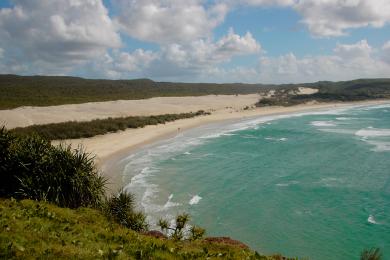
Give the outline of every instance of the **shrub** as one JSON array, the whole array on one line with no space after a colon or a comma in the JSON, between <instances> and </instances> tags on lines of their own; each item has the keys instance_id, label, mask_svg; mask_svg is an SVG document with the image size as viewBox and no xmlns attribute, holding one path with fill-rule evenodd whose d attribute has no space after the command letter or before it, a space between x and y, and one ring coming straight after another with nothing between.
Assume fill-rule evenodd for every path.
<instances>
[{"instance_id":1,"label":"shrub","mask_svg":"<svg viewBox=\"0 0 390 260\"><path fill-rule=\"evenodd\" d=\"M364 250L361 254L361 260L378 260L382 259L382 255L379 248L370 248L372 249L367 250L369 249Z\"/></svg>"},{"instance_id":2,"label":"shrub","mask_svg":"<svg viewBox=\"0 0 390 260\"><path fill-rule=\"evenodd\" d=\"M190 219L190 215L184 213L182 214L177 216L175 220L175 224L172 226L170 226L168 220L162 219L159 220L158 224L160 227L162 231L166 232L167 236L175 240L181 240L187 238L191 240L196 240L202 238L205 233L205 229L195 226L190 227L189 231L185 229L188 227L188 223Z\"/></svg>"},{"instance_id":3,"label":"shrub","mask_svg":"<svg viewBox=\"0 0 390 260\"><path fill-rule=\"evenodd\" d=\"M168 114L153 116L135 116L114 118L98 119L82 122L74 121L41 125L34 125L12 129L11 132L20 135L27 135L36 134L44 138L51 140L56 140L71 139L92 137L98 135L125 130L128 128L141 128L150 125L162 124L167 122L199 116L211 114L202 110L195 112L175 114Z\"/></svg>"},{"instance_id":4,"label":"shrub","mask_svg":"<svg viewBox=\"0 0 390 260\"><path fill-rule=\"evenodd\" d=\"M145 215L141 212L136 212L135 210L134 195L121 191L118 196L114 196L108 199L107 200L103 208L103 210L108 218L122 225L135 231L146 231L148 228Z\"/></svg>"},{"instance_id":5,"label":"shrub","mask_svg":"<svg viewBox=\"0 0 390 260\"><path fill-rule=\"evenodd\" d=\"M36 200L42 200L51 202L63 207L77 208L83 206L99 206L104 195L106 180L99 174L94 164L94 158L80 148L74 150L69 146L52 146L50 142L38 136L31 136L17 137L10 133L3 127L0 132L0 144L1 148L0 169L0 196L5 197L26 198Z\"/></svg>"}]
</instances>

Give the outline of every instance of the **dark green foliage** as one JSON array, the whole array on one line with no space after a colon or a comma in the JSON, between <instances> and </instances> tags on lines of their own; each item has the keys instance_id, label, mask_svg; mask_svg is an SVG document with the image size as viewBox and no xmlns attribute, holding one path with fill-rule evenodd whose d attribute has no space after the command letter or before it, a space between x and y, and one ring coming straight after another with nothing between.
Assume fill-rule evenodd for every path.
<instances>
[{"instance_id":1,"label":"dark green foliage","mask_svg":"<svg viewBox=\"0 0 390 260\"><path fill-rule=\"evenodd\" d=\"M78 122L74 121L70 122L47 124L45 125L34 125L22 128L16 128L10 131L19 135L27 135L36 134L49 140L60 140L67 139L86 138L110 132L115 132L129 128L140 128L149 125L155 125L182 119L211 114L200 109L200 111L193 113L169 114L153 116L137 116L116 118L100 119L84 122Z\"/></svg>"},{"instance_id":2,"label":"dark green foliage","mask_svg":"<svg viewBox=\"0 0 390 260\"><path fill-rule=\"evenodd\" d=\"M390 79L373 79L371 80L359 80L340 82L320 82L308 84L281 85L280 89L276 90L275 95L272 97L259 100L260 101L255 105L259 107L266 106L287 106L296 105L313 101L322 102L335 102L358 101L377 99L383 99L390 98ZM305 87L318 89L317 93L306 95L296 95L298 87Z\"/></svg>"},{"instance_id":3,"label":"dark green foliage","mask_svg":"<svg viewBox=\"0 0 390 260\"><path fill-rule=\"evenodd\" d=\"M250 94L257 93L268 87L260 84L210 84L188 83L155 82L147 79L127 80L100 80L86 79L74 77L30 76L0 75L0 109L13 108L21 106L42 106L80 103L117 100L142 99L154 97L175 96L191 96L232 94Z\"/></svg>"},{"instance_id":4,"label":"dark green foliage","mask_svg":"<svg viewBox=\"0 0 390 260\"><path fill-rule=\"evenodd\" d=\"M35 200L43 200L52 202L62 207L66 207L75 208L83 206L98 206L104 194L105 179L99 175L95 167L93 157L86 153L80 148L76 150L72 150L70 146L52 146L50 142L38 136L34 136L16 137L3 128L0 132L1 151L0 166L0 196L4 197L27 198Z\"/></svg>"},{"instance_id":5,"label":"dark green foliage","mask_svg":"<svg viewBox=\"0 0 390 260\"><path fill-rule=\"evenodd\" d=\"M116 196L114 196L108 199L107 200L103 208L105 213L108 218L126 227L138 232L142 231L146 231L148 228L145 215L141 212L135 211L135 201L133 195L122 191Z\"/></svg>"},{"instance_id":6,"label":"dark green foliage","mask_svg":"<svg viewBox=\"0 0 390 260\"><path fill-rule=\"evenodd\" d=\"M382 259L382 255L379 248L372 248L368 250L367 249L362 252L361 255L360 259L363 260L380 260Z\"/></svg>"},{"instance_id":7,"label":"dark green foliage","mask_svg":"<svg viewBox=\"0 0 390 260\"><path fill-rule=\"evenodd\" d=\"M275 106L280 105L280 102L277 102L279 101L273 98L263 98L259 100L256 104L257 107L270 106Z\"/></svg>"},{"instance_id":8,"label":"dark green foliage","mask_svg":"<svg viewBox=\"0 0 390 260\"><path fill-rule=\"evenodd\" d=\"M192 226L190 230L191 236L190 234L190 239L193 240L201 239L205 234L206 230L202 228L197 226Z\"/></svg>"},{"instance_id":9,"label":"dark green foliage","mask_svg":"<svg viewBox=\"0 0 390 260\"><path fill-rule=\"evenodd\" d=\"M178 215L175 220L174 226L170 226L168 220L162 219L159 220L158 225L161 229L162 231L166 232L167 235L174 240L178 241L187 238L190 240L195 240L200 239L204 236L205 232L206 231L202 228L196 226L192 226L189 230L190 231L186 231L187 226L190 219L189 215L185 213Z\"/></svg>"}]
</instances>

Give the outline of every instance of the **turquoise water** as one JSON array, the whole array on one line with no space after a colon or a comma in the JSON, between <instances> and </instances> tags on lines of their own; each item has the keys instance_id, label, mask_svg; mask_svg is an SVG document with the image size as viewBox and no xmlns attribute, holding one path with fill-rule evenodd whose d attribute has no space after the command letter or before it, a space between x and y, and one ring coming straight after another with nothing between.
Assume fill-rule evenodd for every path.
<instances>
[{"instance_id":1,"label":"turquoise water","mask_svg":"<svg viewBox=\"0 0 390 260\"><path fill-rule=\"evenodd\" d=\"M160 216L171 217L180 212L189 212L195 223L206 228L209 236L229 236L244 242L260 252L269 254L278 252L290 256L306 257L319 260L338 259L357 259L362 249L374 246L382 248L386 260L390 258L390 104L373 107L360 107L295 115L247 119L242 121L210 125L179 134L175 137L146 148L126 158L125 180L130 183L127 188L135 193L152 223Z\"/></svg>"}]
</instances>

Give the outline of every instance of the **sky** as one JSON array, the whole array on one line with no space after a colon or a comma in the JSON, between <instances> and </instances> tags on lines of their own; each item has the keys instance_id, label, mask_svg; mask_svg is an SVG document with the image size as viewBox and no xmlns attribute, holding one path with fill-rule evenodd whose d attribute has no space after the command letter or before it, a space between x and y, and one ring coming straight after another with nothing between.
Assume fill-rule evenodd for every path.
<instances>
[{"instance_id":1,"label":"sky","mask_svg":"<svg viewBox=\"0 0 390 260\"><path fill-rule=\"evenodd\" d=\"M92 78L122 79L149 78L158 81L197 82L290 83L314 82L324 80L336 81L364 78L390 77L390 0L385 0L0 0L0 74L41 75L65 75Z\"/></svg>"}]
</instances>

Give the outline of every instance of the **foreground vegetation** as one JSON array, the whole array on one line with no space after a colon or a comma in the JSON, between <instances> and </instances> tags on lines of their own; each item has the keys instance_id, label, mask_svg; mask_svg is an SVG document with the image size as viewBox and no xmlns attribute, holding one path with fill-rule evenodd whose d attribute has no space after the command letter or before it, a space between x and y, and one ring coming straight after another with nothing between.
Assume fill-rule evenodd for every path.
<instances>
[{"instance_id":1,"label":"foreground vegetation","mask_svg":"<svg viewBox=\"0 0 390 260\"><path fill-rule=\"evenodd\" d=\"M279 255L267 257L249 249L246 245L228 238L203 238L206 230L193 225L187 230L190 217L186 214L178 215L173 225L167 220L161 219L158 224L165 235L156 231L150 231L144 214L136 210L134 197L130 194L122 192L112 197L104 197L105 182L96 169L92 157L81 150L73 150L69 147L51 146L50 142L38 136L16 136L2 127L0 133L0 259L161 259L256 259L271 260L288 259ZM378 248L362 251L361 260L380 260L382 256Z\"/></svg>"},{"instance_id":2,"label":"foreground vegetation","mask_svg":"<svg viewBox=\"0 0 390 260\"><path fill-rule=\"evenodd\" d=\"M69 139L86 138L111 132L115 132L131 128L141 128L150 125L164 124L164 123L187 118L210 114L201 110L195 113L168 114L153 116L136 116L116 118L100 119L89 121L79 122L75 121L42 125L34 125L26 127L22 127L13 129L12 132L16 134L26 136L36 134L48 140L60 140Z\"/></svg>"},{"instance_id":3,"label":"foreground vegetation","mask_svg":"<svg viewBox=\"0 0 390 260\"><path fill-rule=\"evenodd\" d=\"M105 190L105 180L98 172L95 166L93 157L81 150L74 150L67 146L52 146L49 141L37 136L17 136L7 131L4 127L0 129L0 197L28 199L49 201L63 207L77 208L83 206L97 207L101 204Z\"/></svg>"},{"instance_id":4,"label":"foreground vegetation","mask_svg":"<svg viewBox=\"0 0 390 260\"><path fill-rule=\"evenodd\" d=\"M202 240L190 241L179 241L155 238L138 233L120 225L109 221L97 209L85 208L71 209L58 207L50 204L28 200L19 201L6 199L0 199L0 258L11 259L31 259L44 258L67 259L207 259L283 259L279 257L269 257L261 256L255 252L238 246Z\"/></svg>"},{"instance_id":5,"label":"foreground vegetation","mask_svg":"<svg viewBox=\"0 0 390 260\"><path fill-rule=\"evenodd\" d=\"M71 258L92 259L100 258L105 259L195 259L216 258L245 259L282 259L262 256L239 243L232 244L211 240L202 240L205 230L195 226L191 230L191 235L187 236L184 232L184 226L188 224L189 216L185 214L177 216L174 236L162 236L155 238L147 235L148 225L144 214L136 210L134 197L130 194L122 192L115 196L105 197L105 182L96 169L92 157L81 150L73 150L69 147L53 146L46 140L38 136L17 136L2 127L0 133L0 258L5 259L46 258L67 259ZM169 228L167 223L164 228Z\"/></svg>"}]
</instances>

